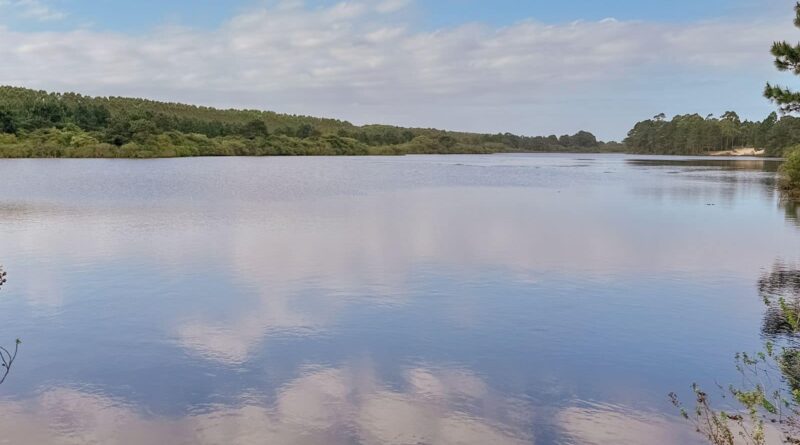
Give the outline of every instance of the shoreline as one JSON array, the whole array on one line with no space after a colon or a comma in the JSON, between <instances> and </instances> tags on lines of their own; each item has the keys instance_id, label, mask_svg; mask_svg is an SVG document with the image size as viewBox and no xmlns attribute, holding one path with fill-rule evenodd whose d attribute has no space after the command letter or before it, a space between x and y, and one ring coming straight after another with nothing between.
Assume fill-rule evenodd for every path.
<instances>
[{"instance_id":1,"label":"shoreline","mask_svg":"<svg viewBox=\"0 0 800 445\"><path fill-rule=\"evenodd\" d=\"M749 148L738 148L736 149L721 151L708 152L708 156L728 156L735 157L748 156L763 157L767 151L763 149Z\"/></svg>"},{"instance_id":2,"label":"shoreline","mask_svg":"<svg viewBox=\"0 0 800 445\"><path fill-rule=\"evenodd\" d=\"M383 152L356 154L281 154L247 155L228 154L212 155L145 156L8 156L4 156L0 146L0 160L9 159L114 159L137 160L200 158L274 158L331 157L394 157L431 155L436 156L491 155L574 155L579 156L602 155L653 156L690 158L744 158L752 158L756 160L775 161L781 161L785 158L778 157L764 156L764 150L746 149L747 151L740 149L728 151L693 154L647 153L619 151L488 151L473 150L444 152L407 152L403 153Z\"/></svg>"}]
</instances>

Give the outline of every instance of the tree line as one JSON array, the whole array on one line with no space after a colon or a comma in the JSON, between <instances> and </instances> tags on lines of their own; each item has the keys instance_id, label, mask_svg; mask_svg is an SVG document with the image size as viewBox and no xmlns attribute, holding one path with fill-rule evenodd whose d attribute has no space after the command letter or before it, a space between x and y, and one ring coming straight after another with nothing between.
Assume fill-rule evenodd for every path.
<instances>
[{"instance_id":1,"label":"tree line","mask_svg":"<svg viewBox=\"0 0 800 445\"><path fill-rule=\"evenodd\" d=\"M345 121L254 110L222 109L123 97L91 97L73 93L51 93L16 87L0 87L0 157L145 157L307 155L353 155L526 152L622 152L656 154L697 155L743 147L765 149L768 156L782 156L786 149L800 144L800 118L772 113L762 121L743 120L731 110L718 117L693 114L679 115L668 120L664 114L636 123L622 143L600 141L590 132L580 131L572 135L522 136L509 133L485 134L377 125L357 126Z\"/></svg>"},{"instance_id":2,"label":"tree line","mask_svg":"<svg viewBox=\"0 0 800 445\"><path fill-rule=\"evenodd\" d=\"M658 154L697 155L715 151L724 151L743 147L762 149L770 156L782 156L786 149L800 144L800 118L788 115L780 117L774 112L761 121L741 120L737 113L729 111L717 118L711 115L705 117L695 114L677 115L668 121L663 113L636 124L624 141L628 150L632 152Z\"/></svg>"},{"instance_id":3,"label":"tree line","mask_svg":"<svg viewBox=\"0 0 800 445\"><path fill-rule=\"evenodd\" d=\"M378 125L357 126L345 121L252 110L222 109L123 97L91 97L73 93L51 93L16 87L0 87L0 157L153 157L255 155L358 155L377 154L534 152L565 151L620 151L620 144L600 142L592 133L581 131L573 135L533 137L504 134L482 134Z\"/></svg>"}]
</instances>

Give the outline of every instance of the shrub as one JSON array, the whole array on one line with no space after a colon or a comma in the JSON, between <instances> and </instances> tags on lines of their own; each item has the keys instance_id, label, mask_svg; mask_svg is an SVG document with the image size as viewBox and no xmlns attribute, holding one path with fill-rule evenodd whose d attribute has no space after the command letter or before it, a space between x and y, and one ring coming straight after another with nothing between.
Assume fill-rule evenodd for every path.
<instances>
[{"instance_id":1,"label":"shrub","mask_svg":"<svg viewBox=\"0 0 800 445\"><path fill-rule=\"evenodd\" d=\"M781 168L785 188L791 190L791 191L800 193L800 147L795 147L793 150L789 151L786 160Z\"/></svg>"}]
</instances>

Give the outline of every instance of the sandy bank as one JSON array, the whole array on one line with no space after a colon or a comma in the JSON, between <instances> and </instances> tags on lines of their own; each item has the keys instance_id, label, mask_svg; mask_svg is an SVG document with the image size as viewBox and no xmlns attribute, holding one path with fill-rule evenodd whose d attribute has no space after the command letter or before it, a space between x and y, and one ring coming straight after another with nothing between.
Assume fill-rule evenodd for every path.
<instances>
[{"instance_id":1,"label":"sandy bank","mask_svg":"<svg viewBox=\"0 0 800 445\"><path fill-rule=\"evenodd\" d=\"M765 154L765 150L760 150L753 148L740 148L732 150L724 151L709 152L708 154L711 156L762 156Z\"/></svg>"}]
</instances>

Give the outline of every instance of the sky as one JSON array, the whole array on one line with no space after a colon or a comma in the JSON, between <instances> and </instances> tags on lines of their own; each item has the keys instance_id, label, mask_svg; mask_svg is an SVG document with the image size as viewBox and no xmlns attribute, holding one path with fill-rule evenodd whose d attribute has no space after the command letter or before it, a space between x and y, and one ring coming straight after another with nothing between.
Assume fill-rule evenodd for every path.
<instances>
[{"instance_id":1,"label":"sky","mask_svg":"<svg viewBox=\"0 0 800 445\"><path fill-rule=\"evenodd\" d=\"M774 70L768 48L774 40L800 41L800 31L792 26L792 0L357 0L139 0L135 2L104 0L0 0L0 84L95 95L133 96L222 107L251 108L345 119L357 124L376 123L482 132L509 132L528 135L566 134L586 129L606 140L621 140L635 122L663 112L669 115L688 113L717 114L733 109L746 119L762 119L775 108L760 95L766 81L792 86L800 80Z\"/></svg>"}]
</instances>

